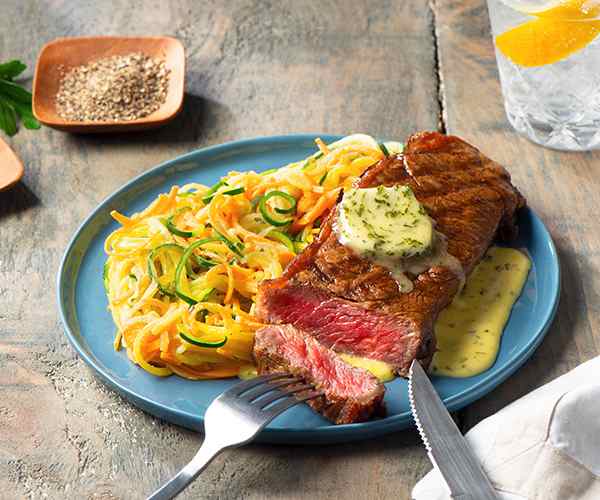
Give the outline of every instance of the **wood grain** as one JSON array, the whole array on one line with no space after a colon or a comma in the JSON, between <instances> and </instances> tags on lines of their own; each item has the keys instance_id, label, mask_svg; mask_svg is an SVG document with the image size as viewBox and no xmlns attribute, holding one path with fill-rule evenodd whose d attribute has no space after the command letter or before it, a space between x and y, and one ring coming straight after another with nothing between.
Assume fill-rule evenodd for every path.
<instances>
[{"instance_id":1,"label":"wood grain","mask_svg":"<svg viewBox=\"0 0 600 500\"><path fill-rule=\"evenodd\" d=\"M432 15L424 0L358 1L196 1L123 0L96 2L3 0L0 18L0 59L18 57L29 63L28 76L41 46L57 37L92 35L172 35L183 42L187 54L186 95L182 114L161 130L111 136L73 136L46 128L36 132L22 130L10 143L26 164L25 180L0 196L0 434L0 498L142 498L192 457L202 437L146 415L100 384L68 345L58 318L54 286L59 260L71 235L86 215L105 197L128 180L160 162L199 147L244 137L301 132L345 133L365 131L380 137L402 139L415 130L436 128L439 120ZM430 466L414 430L365 443L315 447L253 446L221 455L182 498L349 498L407 498L414 483Z\"/></svg>"},{"instance_id":2,"label":"wood grain","mask_svg":"<svg viewBox=\"0 0 600 500\"><path fill-rule=\"evenodd\" d=\"M458 135L475 144L486 154L504 165L511 173L515 184L527 198L529 204L541 217L549 229L557 247L561 264L562 282L561 299L556 319L541 346L523 367L496 390L459 414L465 430L514 400L600 353L600 303L599 299L600 281L600 198L600 152L574 153L557 152L535 145L519 135L510 127L505 116L485 3L479 0L445 0L432 3L436 22L444 121L448 132Z\"/></svg>"},{"instance_id":3,"label":"wood grain","mask_svg":"<svg viewBox=\"0 0 600 500\"><path fill-rule=\"evenodd\" d=\"M142 498L188 460L198 447L201 437L146 415L100 384L68 345L57 316L53 285L59 260L73 231L92 208L120 185L159 162L198 147L243 137L296 132L346 133L364 131L380 137L402 139L415 130L442 128L466 138L509 169L516 183L551 230L562 260L563 290L558 315L543 344L530 361L506 383L458 415L465 430L504 405L600 352L599 322L600 238L600 153L564 154L535 146L511 130L505 119L484 0L334 1L309 2L231 1L140 1L88 2L3 0L0 22L0 58L21 57L32 66L40 48L55 37L87 35L171 35L182 41L187 53L187 93L182 114L162 130L117 136L72 136L45 128L37 132L23 130L9 142L26 164L25 180L0 195L0 467L0 498ZM182 498L319 499L407 498L414 483L431 467L414 430L363 443L331 446L251 446L221 455Z\"/></svg>"}]
</instances>

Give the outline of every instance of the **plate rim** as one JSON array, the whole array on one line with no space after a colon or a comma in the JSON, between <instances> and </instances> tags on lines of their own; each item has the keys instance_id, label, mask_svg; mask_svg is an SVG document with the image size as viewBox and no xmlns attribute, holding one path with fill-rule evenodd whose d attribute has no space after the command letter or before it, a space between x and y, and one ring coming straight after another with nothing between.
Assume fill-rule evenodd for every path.
<instances>
[{"instance_id":1,"label":"plate rim","mask_svg":"<svg viewBox=\"0 0 600 500\"><path fill-rule=\"evenodd\" d=\"M291 144L320 137L328 141L335 140L345 136L330 134L304 134L261 136L230 141L196 149L164 161L129 180L103 199L78 226L66 247L58 269L56 287L59 314L65 334L75 351L102 381L144 411L169 422L197 431L202 431L204 418L199 415L191 416L185 411L167 406L123 385L112 377L104 365L96 360L85 346L80 343L78 337L83 337L73 331L67 317L67 311L69 299L67 279L74 276L68 276L67 267L72 258L81 235L91 221L116 197L128 191L137 184L175 165L194 158L199 154L215 155L236 148L264 143ZM556 286L550 307L544 308L545 316L537 334L533 336L499 368L482 379L475 388L467 388L443 399L448 411L455 411L481 398L503 382L528 360L544 338L556 314L561 294L561 274L559 256L551 236L544 223L528 205L524 209L542 232L552 258L552 275L556 277ZM352 441L371 438L408 427L413 424L411 415L409 411L378 420L360 423L337 425L330 424L307 429L300 429L292 427L266 428L259 435L257 441L273 443L313 443L317 444ZM79 266L73 282L73 297L79 271Z\"/></svg>"}]
</instances>

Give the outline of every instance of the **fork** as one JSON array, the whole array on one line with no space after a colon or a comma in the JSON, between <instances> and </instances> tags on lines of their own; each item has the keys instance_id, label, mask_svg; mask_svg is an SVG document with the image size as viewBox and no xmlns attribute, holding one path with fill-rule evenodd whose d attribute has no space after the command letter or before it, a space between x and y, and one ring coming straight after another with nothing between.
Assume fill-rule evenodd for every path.
<instances>
[{"instance_id":1,"label":"fork","mask_svg":"<svg viewBox=\"0 0 600 500\"><path fill-rule=\"evenodd\" d=\"M194 480L220 452L226 449L240 446L249 442L273 419L288 409L302 402L321 396L320 392L313 390L302 395L295 396L296 393L313 389L312 385L302 384L302 380L285 373L278 373L258 377L238 384L223 393L214 400L207 409L204 417L205 439L196 455L180 472L151 495L147 500L164 500L174 498Z\"/></svg>"}]
</instances>

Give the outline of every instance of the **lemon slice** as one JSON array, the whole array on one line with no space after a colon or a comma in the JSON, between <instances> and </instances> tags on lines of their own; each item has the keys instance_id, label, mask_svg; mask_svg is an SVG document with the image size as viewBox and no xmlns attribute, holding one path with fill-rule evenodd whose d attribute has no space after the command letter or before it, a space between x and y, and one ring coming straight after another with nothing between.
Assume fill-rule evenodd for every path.
<instances>
[{"instance_id":1,"label":"lemon slice","mask_svg":"<svg viewBox=\"0 0 600 500\"><path fill-rule=\"evenodd\" d=\"M519 12L530 14L537 12L544 11L562 4L564 0L501 0L501 2L513 9Z\"/></svg>"},{"instance_id":2,"label":"lemon slice","mask_svg":"<svg viewBox=\"0 0 600 500\"><path fill-rule=\"evenodd\" d=\"M547 17L560 18L564 20L571 19L589 19L597 16L600 12L600 0L504 0L500 0L505 4L515 10L522 13L538 17Z\"/></svg>"},{"instance_id":3,"label":"lemon slice","mask_svg":"<svg viewBox=\"0 0 600 500\"><path fill-rule=\"evenodd\" d=\"M600 32L600 21L588 22L561 22L540 18L521 25L496 37L496 45L503 54L516 64L527 67L533 67L551 64L565 58L588 45Z\"/></svg>"},{"instance_id":4,"label":"lemon slice","mask_svg":"<svg viewBox=\"0 0 600 500\"><path fill-rule=\"evenodd\" d=\"M595 19L600 12L600 3L596 0L571 0L556 5L545 11L529 12L537 18L524 23L497 36L495 40L497 48L508 58L517 65L528 67L535 67L554 63L563 59L587 46L600 32L600 20Z\"/></svg>"},{"instance_id":5,"label":"lemon slice","mask_svg":"<svg viewBox=\"0 0 600 500\"><path fill-rule=\"evenodd\" d=\"M596 0L571 0L567 1L559 2L556 5L550 8L532 12L530 13L537 17L542 18L560 20L584 20L596 18L600 12L600 1Z\"/></svg>"}]
</instances>

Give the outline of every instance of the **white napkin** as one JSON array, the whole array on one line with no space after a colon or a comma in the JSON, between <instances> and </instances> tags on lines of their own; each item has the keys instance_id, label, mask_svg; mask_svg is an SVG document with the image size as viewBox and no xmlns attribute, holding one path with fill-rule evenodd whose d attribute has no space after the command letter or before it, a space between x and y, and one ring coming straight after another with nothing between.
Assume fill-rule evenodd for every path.
<instances>
[{"instance_id":1,"label":"white napkin","mask_svg":"<svg viewBox=\"0 0 600 500\"><path fill-rule=\"evenodd\" d=\"M502 500L600 500L600 357L597 357L514 402L478 424L466 434L466 439L479 458L483 467ZM432 470L414 486L412 495L415 500L445 500L450 498L444 482L436 470Z\"/></svg>"}]
</instances>

